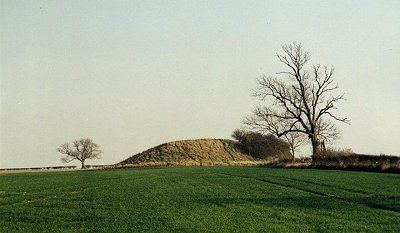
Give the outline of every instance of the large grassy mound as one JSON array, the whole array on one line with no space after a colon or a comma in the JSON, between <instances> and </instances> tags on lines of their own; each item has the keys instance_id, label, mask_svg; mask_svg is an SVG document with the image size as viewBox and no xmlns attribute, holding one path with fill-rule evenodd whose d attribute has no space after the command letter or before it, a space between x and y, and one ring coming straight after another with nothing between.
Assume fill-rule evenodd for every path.
<instances>
[{"instance_id":1,"label":"large grassy mound","mask_svg":"<svg viewBox=\"0 0 400 233\"><path fill-rule=\"evenodd\" d=\"M119 163L118 165L136 164L155 163L163 163L187 165L210 164L216 164L249 161L253 161L253 158L243 152L238 144L232 140L218 139L199 139L197 140L185 140L166 143L137 154Z\"/></svg>"}]
</instances>

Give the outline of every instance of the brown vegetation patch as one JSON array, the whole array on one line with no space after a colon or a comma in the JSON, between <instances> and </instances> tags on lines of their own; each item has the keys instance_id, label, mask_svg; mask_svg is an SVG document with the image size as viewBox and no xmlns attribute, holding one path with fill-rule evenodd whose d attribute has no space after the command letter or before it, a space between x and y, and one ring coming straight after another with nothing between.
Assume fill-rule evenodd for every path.
<instances>
[{"instance_id":1,"label":"brown vegetation patch","mask_svg":"<svg viewBox=\"0 0 400 233\"><path fill-rule=\"evenodd\" d=\"M104 169L108 169L129 168L133 168L152 167L156 167L177 166L252 166L265 165L269 163L271 163L271 161L266 161L262 160L264 161L241 161L219 162L211 162L213 161L201 162L190 161L184 162L147 162L132 164L121 164L106 166L102 168Z\"/></svg>"}]
</instances>

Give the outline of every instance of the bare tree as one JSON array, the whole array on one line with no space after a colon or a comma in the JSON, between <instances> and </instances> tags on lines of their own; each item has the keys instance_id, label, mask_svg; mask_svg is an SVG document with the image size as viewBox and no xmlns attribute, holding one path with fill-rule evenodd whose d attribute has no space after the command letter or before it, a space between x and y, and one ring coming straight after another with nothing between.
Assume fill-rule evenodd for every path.
<instances>
[{"instance_id":1,"label":"bare tree","mask_svg":"<svg viewBox=\"0 0 400 233\"><path fill-rule=\"evenodd\" d=\"M70 143L65 143L59 146L57 149L58 152L64 155L61 159L62 162L67 163L68 163L74 160L77 160L81 162L81 168L85 168L85 160L90 159L99 159L102 152L99 148L99 145L93 142L90 138L84 138L79 140L75 140L72 144Z\"/></svg>"},{"instance_id":2,"label":"bare tree","mask_svg":"<svg viewBox=\"0 0 400 233\"><path fill-rule=\"evenodd\" d=\"M292 157L293 155L293 161L295 158L295 154L302 145L304 145L304 144L306 140L306 136L303 134L296 132L294 133L286 134L283 136L289 145L291 151Z\"/></svg>"},{"instance_id":3,"label":"bare tree","mask_svg":"<svg viewBox=\"0 0 400 233\"><path fill-rule=\"evenodd\" d=\"M338 136L338 132L332 121L348 122L348 119L337 116L334 112L337 103L343 100L343 94L334 94L339 87L334 82L333 78L334 68L322 67L318 64L312 66L311 70L305 69L305 65L310 61L310 54L302 49L302 44L294 43L282 46L283 54L276 55L280 62L286 66L287 70L277 73L278 77L268 76L264 76L257 80L257 87L254 92L254 96L263 101L272 100L269 106L262 106L258 107L253 111L253 115L245 119L244 123L256 130L269 132L274 134L279 137L296 133L306 135L311 141L314 157L319 153L322 141L334 139Z\"/></svg>"}]
</instances>

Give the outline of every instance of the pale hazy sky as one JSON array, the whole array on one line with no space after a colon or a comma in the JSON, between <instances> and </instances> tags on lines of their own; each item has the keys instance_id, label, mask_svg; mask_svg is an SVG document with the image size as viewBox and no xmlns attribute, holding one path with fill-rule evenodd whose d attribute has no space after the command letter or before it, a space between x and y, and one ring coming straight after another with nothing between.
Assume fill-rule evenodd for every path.
<instances>
[{"instance_id":1,"label":"pale hazy sky","mask_svg":"<svg viewBox=\"0 0 400 233\"><path fill-rule=\"evenodd\" d=\"M352 119L351 125L339 125L343 136L334 144L338 147L351 148L358 153L383 153L400 155L400 13L400 1L224 1L29 1L1 0L1 144L0 167L24 167L62 165L55 149L62 143L83 137L92 137L104 150L103 160L87 164L118 162L133 154L167 141L198 138L229 138L234 128L240 127L242 118L251 112L257 102L249 95L255 86L255 79L263 74L273 74L283 69L274 56L281 44L296 41L301 42L312 54L312 62L336 66L336 79L348 98L338 112Z\"/></svg>"}]
</instances>

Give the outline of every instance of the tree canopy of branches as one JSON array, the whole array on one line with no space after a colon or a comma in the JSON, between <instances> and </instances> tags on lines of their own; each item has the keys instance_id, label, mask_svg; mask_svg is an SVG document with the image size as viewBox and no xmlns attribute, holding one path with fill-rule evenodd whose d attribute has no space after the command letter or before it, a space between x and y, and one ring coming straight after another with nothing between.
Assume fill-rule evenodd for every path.
<instances>
[{"instance_id":1,"label":"tree canopy of branches","mask_svg":"<svg viewBox=\"0 0 400 233\"><path fill-rule=\"evenodd\" d=\"M264 76L257 80L257 87L254 91L254 96L258 98L262 101L270 101L268 105L257 107L253 112L253 114L245 119L244 123L253 129L258 131L272 133L278 137L293 134L302 134L309 138L311 142L313 151L313 156L317 156L321 149L321 142L334 139L339 135L333 121L348 122L347 118L340 117L335 114L337 103L343 100L344 94L335 94L338 87L333 78L334 68L325 66L323 68L320 64L314 65L307 69L306 66L310 60L310 54L304 50L301 44L295 42L287 45L282 45L283 53L275 55L280 62L284 64L287 70L276 73L276 76Z\"/></svg>"},{"instance_id":2,"label":"tree canopy of branches","mask_svg":"<svg viewBox=\"0 0 400 233\"><path fill-rule=\"evenodd\" d=\"M244 151L251 156L257 159L277 158L281 160L291 160L292 158L290 152L290 148L287 142L283 140L278 138L271 134L265 135L260 133L235 129L231 136L238 141Z\"/></svg>"},{"instance_id":3,"label":"tree canopy of branches","mask_svg":"<svg viewBox=\"0 0 400 233\"><path fill-rule=\"evenodd\" d=\"M81 168L85 168L85 160L90 159L99 159L102 152L99 148L100 148L98 144L94 143L91 139L87 138L82 138L84 139L75 140L72 144L70 143L65 143L61 145L57 148L57 151L63 155L65 155L61 158L61 162L68 163L72 161L77 160L81 162Z\"/></svg>"}]
</instances>

